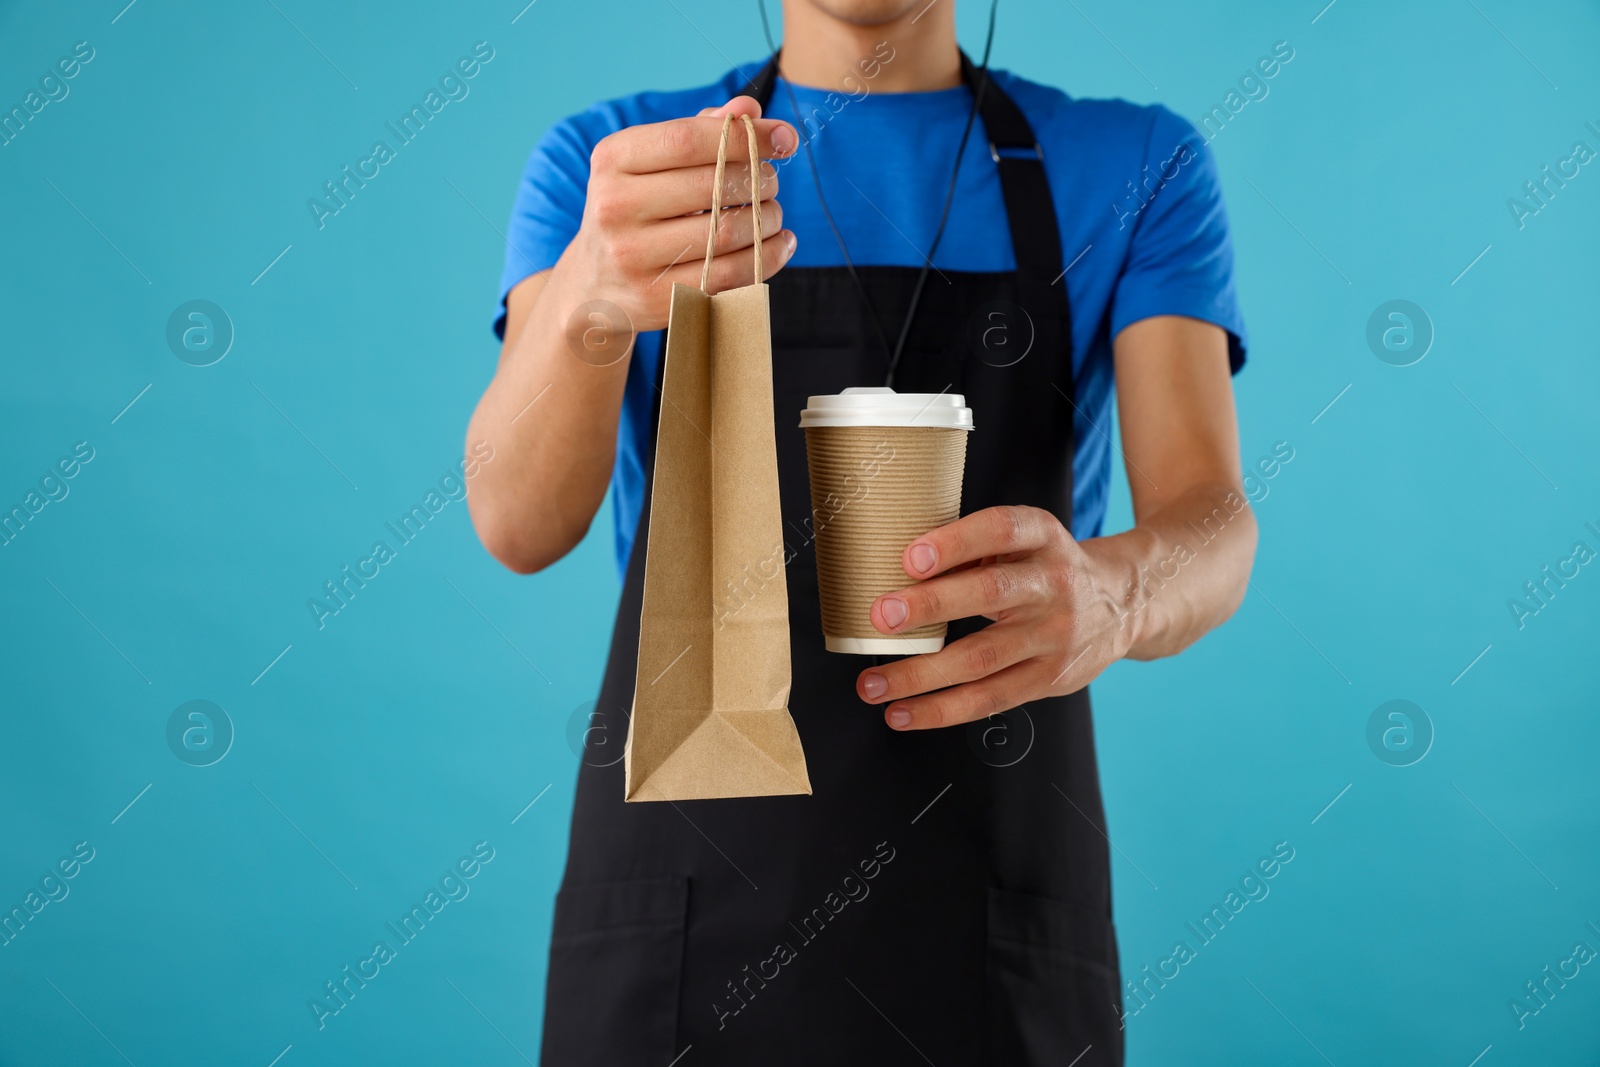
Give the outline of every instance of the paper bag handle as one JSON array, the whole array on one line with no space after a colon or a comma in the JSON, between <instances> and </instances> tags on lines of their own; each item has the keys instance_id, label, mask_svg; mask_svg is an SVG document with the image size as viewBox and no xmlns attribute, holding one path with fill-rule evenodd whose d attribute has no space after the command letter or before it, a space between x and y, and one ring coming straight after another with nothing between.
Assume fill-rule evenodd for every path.
<instances>
[{"instance_id":1,"label":"paper bag handle","mask_svg":"<svg viewBox=\"0 0 1600 1067\"><path fill-rule=\"evenodd\" d=\"M706 290L709 284L709 275L722 206L721 202L730 132L734 115L724 116L715 169L709 230L700 288ZM757 137L752 121L748 116L741 115L748 137L752 187L752 218L754 239L754 282L759 283L763 279L762 258L760 191L761 176Z\"/></svg>"}]
</instances>

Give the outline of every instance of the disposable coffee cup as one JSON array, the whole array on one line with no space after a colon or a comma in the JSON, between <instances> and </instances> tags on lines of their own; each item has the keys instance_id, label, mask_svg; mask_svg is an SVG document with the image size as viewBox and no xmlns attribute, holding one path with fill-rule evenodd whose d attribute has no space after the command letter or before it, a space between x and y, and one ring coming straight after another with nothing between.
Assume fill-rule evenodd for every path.
<instances>
[{"instance_id":1,"label":"disposable coffee cup","mask_svg":"<svg viewBox=\"0 0 1600 1067\"><path fill-rule=\"evenodd\" d=\"M912 540L959 517L967 435L973 428L972 412L960 394L897 393L886 387L849 388L838 394L810 396L799 425L805 430L813 509L812 520L825 645L829 651L856 654L905 655L936 652L944 647L946 623L927 624L890 637L873 627L869 612L876 597L915 584L902 565L903 551Z\"/></svg>"}]
</instances>

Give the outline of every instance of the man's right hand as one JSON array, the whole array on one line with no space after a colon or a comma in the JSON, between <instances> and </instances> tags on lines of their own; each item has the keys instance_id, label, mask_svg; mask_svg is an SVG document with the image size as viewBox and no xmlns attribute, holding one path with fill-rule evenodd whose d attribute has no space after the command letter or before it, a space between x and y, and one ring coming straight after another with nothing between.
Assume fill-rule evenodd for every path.
<instances>
[{"instance_id":1,"label":"man's right hand","mask_svg":"<svg viewBox=\"0 0 1600 1067\"><path fill-rule=\"evenodd\" d=\"M605 495L613 467L620 413L634 333L666 327L673 282L700 286L718 144L725 115L733 114L722 202L736 206L721 213L708 287L712 293L753 283L752 179L746 131L737 116L750 116L757 132L757 155L764 160L788 158L800 144L793 125L761 118L757 101L741 96L697 116L623 129L600 142L592 153L587 198L578 233L552 269L526 277L507 294L505 332L499 368L471 420L469 447L492 447L493 462L479 461L468 501L475 527L490 553L517 572L532 572L559 560L584 536ZM782 227L775 168L763 162L759 181L764 275L769 277L791 260L796 236ZM600 358L574 345L574 322L581 337L592 301L608 301L629 316Z\"/></svg>"},{"instance_id":2,"label":"man's right hand","mask_svg":"<svg viewBox=\"0 0 1600 1067\"><path fill-rule=\"evenodd\" d=\"M743 205L721 213L708 287L711 293L753 283L753 217L748 142L740 114L753 119L760 159L786 158L799 146L795 129L786 122L760 118L760 103L741 95L720 108L706 109L697 116L626 128L601 139L592 152L586 204L579 232L563 257L574 273L578 288L589 288L593 299L609 300L626 310L636 331L657 330L666 326L672 283L700 284L717 151L724 115L736 116L730 131L722 203ZM782 211L775 198L778 186L776 168L763 161L760 176L763 281L782 267L794 252L796 235L782 228Z\"/></svg>"}]
</instances>

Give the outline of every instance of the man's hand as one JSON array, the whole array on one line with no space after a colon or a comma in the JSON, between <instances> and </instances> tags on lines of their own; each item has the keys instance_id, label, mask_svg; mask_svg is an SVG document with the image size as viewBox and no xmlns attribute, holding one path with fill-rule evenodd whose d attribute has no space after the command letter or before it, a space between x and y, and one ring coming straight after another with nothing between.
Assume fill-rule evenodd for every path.
<instances>
[{"instance_id":1,"label":"man's hand","mask_svg":"<svg viewBox=\"0 0 1600 1067\"><path fill-rule=\"evenodd\" d=\"M890 635L928 623L984 616L993 624L932 654L916 656L866 670L858 677L857 692L870 704L890 702L885 719L895 729L925 729L970 722L1040 698L1075 692L1126 652L1128 634L1110 600L1097 587L1094 563L1052 513L1032 507L993 507L964 517L912 541L903 554L904 570L921 583L876 599L870 619L879 631Z\"/></svg>"},{"instance_id":2,"label":"man's hand","mask_svg":"<svg viewBox=\"0 0 1600 1067\"><path fill-rule=\"evenodd\" d=\"M749 97L739 97L697 116L626 128L605 138L592 150L586 204L576 235L554 267L524 279L507 294L505 336L498 370L473 417L468 440L491 442L498 459L482 469L468 498L474 526L494 557L521 574L552 565L581 540L602 503L613 469L619 419L635 333L666 326L673 283L700 286L718 144L725 113L754 119L760 158L791 156L799 144L795 128L784 122L760 119L760 105ZM788 262L795 248L794 234L783 229L776 170L764 162L755 197L744 124L736 118L730 137L722 203L734 206L721 215L708 286L711 292L752 284L754 239L751 199L761 202L764 273L769 277ZM595 301L609 302L626 313L626 323L602 314L609 331L602 359L589 360L573 341L594 319L586 309ZM547 393L535 416L522 417Z\"/></svg>"},{"instance_id":3,"label":"man's hand","mask_svg":"<svg viewBox=\"0 0 1600 1067\"><path fill-rule=\"evenodd\" d=\"M593 150L584 216L578 234L562 259L576 272L577 286L592 298L612 301L628 312L636 331L656 330L666 326L672 283L699 285L709 222L713 179L723 116L734 114L724 178L723 203L745 205L722 212L708 286L711 292L752 284L753 188L746 133L738 115L752 117L762 160L789 156L799 146L795 129L785 122L760 118L761 106L750 97L737 97L722 107L702 111L698 116L625 128L602 139ZM776 201L778 177L771 163L763 163L759 175L764 272L768 278L787 262L795 247L795 235L782 229L782 211Z\"/></svg>"},{"instance_id":4,"label":"man's hand","mask_svg":"<svg viewBox=\"0 0 1600 1067\"><path fill-rule=\"evenodd\" d=\"M857 691L867 703L886 704L885 719L895 729L925 729L973 721L1041 698L1080 690L1118 658L1151 659L1176 654L1227 619L1244 598L1257 540L1256 520L1241 491L1239 453L1225 332L1215 325L1178 316L1158 316L1130 324L1114 339L1115 370L1124 456L1136 525L1123 533L1077 542L1051 512L1029 507L998 507L972 513L908 544L901 561L908 576L922 582L875 600L870 617L877 630L890 635L922 624L983 615L993 624L934 653L868 669L858 677Z\"/></svg>"}]
</instances>

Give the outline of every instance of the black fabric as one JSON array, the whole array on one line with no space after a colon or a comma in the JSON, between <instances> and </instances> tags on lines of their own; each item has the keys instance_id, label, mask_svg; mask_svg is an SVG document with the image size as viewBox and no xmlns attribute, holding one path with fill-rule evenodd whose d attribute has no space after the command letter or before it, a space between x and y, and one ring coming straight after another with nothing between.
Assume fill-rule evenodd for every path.
<instances>
[{"instance_id":1,"label":"black fabric","mask_svg":"<svg viewBox=\"0 0 1600 1067\"><path fill-rule=\"evenodd\" d=\"M625 805L622 765L598 754L581 768L551 958L543 1062L550 1067L595 1063L663 1066L688 1047L684 1066L845 1063L1099 1067L1122 1064L1119 986L1104 822L1087 691L1037 702L965 727L898 734L854 694L855 679L872 658L826 653L822 643L804 440L797 418L808 396L881 381L885 358L870 315L897 329L916 283L917 268L858 267L868 302L844 268L787 268L770 281L780 490L787 543L793 686L790 705L807 754L814 795ZM1038 506L1071 523L1073 389L1070 319L1053 206L1037 154L999 163L1018 272L934 272L914 321L897 381L899 391L962 393L975 412L963 492L963 514L1001 503ZM649 504L633 548L597 711L620 726L632 704ZM991 82L979 110L990 139L1012 149L1034 140L1017 108ZM659 1051L664 1014L677 1020L670 1055ZM951 642L984 624L970 619L951 626Z\"/></svg>"},{"instance_id":2,"label":"black fabric","mask_svg":"<svg viewBox=\"0 0 1600 1067\"><path fill-rule=\"evenodd\" d=\"M558 896L552 933L551 971L563 977L548 990L544 1040L545 1062L600 1067L637 1063L669 1063L677 1054L677 1020L689 882L681 876L633 881L587 885L563 890Z\"/></svg>"}]
</instances>

